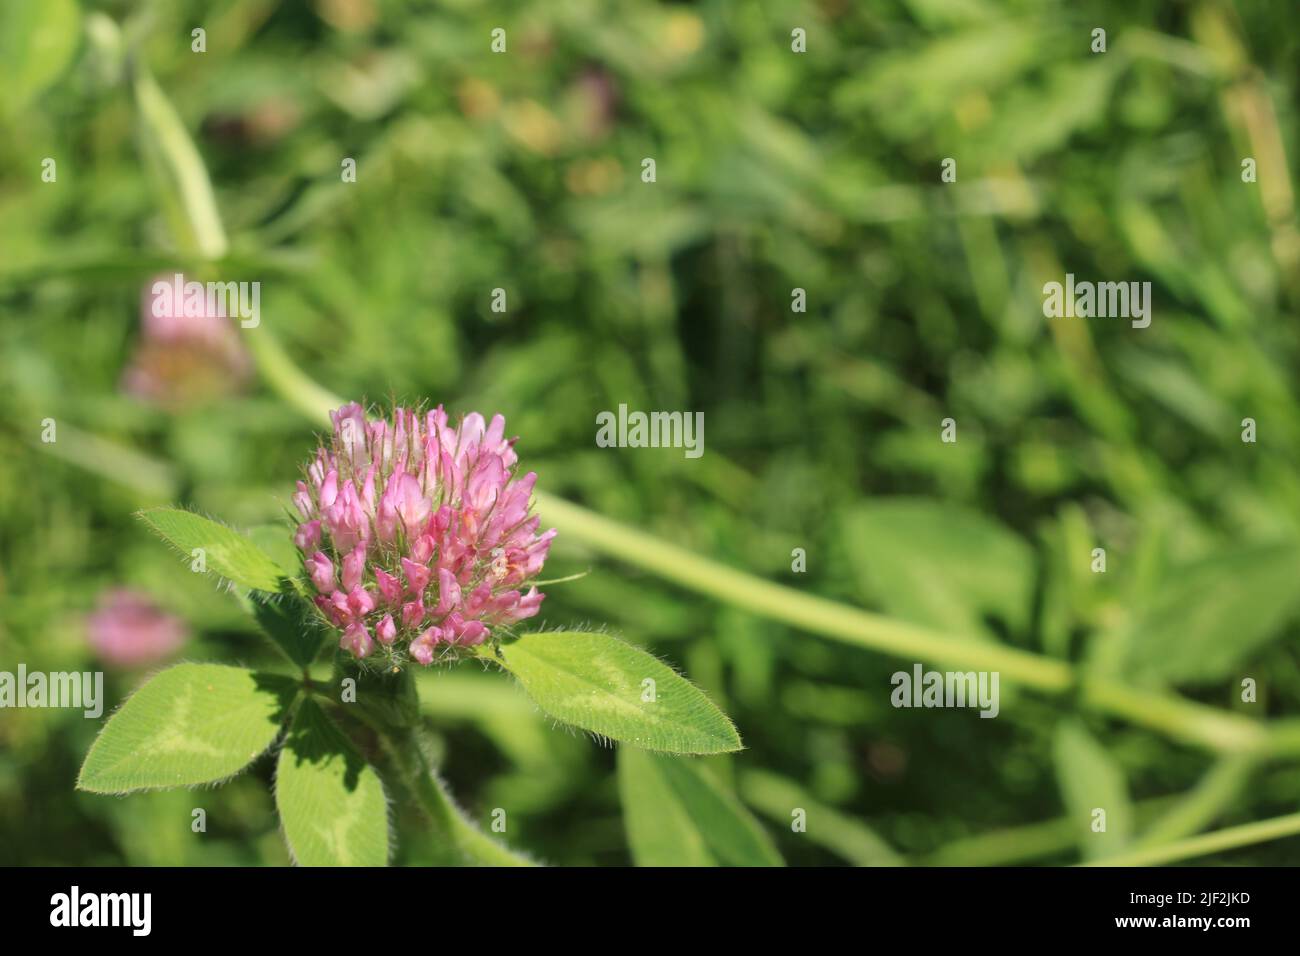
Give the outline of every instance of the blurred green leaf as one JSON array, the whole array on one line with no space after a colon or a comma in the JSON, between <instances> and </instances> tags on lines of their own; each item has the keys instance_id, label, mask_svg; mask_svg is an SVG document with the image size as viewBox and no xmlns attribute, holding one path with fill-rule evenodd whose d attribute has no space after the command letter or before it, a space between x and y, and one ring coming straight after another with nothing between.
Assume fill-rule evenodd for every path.
<instances>
[{"instance_id":1,"label":"blurred green leaf","mask_svg":"<svg viewBox=\"0 0 1300 956\"><path fill-rule=\"evenodd\" d=\"M690 758L658 754L624 746L618 752L618 779L629 845L638 866L782 866L782 858L759 824L740 803L718 786L703 769L700 761Z\"/></svg>"},{"instance_id":2,"label":"blurred green leaf","mask_svg":"<svg viewBox=\"0 0 1300 956\"><path fill-rule=\"evenodd\" d=\"M1076 720L1068 719L1058 725L1052 744L1057 776L1068 817L1078 832L1080 849L1085 858L1096 859L1118 852L1130 842L1134 823L1134 813L1123 771L1111 755ZM1104 811L1104 832L1092 829L1102 825L1098 810Z\"/></svg>"},{"instance_id":3,"label":"blurred green leaf","mask_svg":"<svg viewBox=\"0 0 1300 956\"><path fill-rule=\"evenodd\" d=\"M528 634L501 647L502 665L519 680L528 694L546 713L564 722L599 735L642 748L673 753L711 754L742 749L741 741L732 723L699 689L652 655L605 634L590 632L543 632Z\"/></svg>"},{"instance_id":4,"label":"blurred green leaf","mask_svg":"<svg viewBox=\"0 0 1300 956\"><path fill-rule=\"evenodd\" d=\"M1062 148L1083 130L1101 126L1111 102L1112 85L1123 72L1124 61L1117 57L1095 57L1087 62L1063 64L1048 74L1045 85L1033 84L1017 88L1008 95L997 111L994 127L987 136L988 151L1005 160L1013 158L1023 163L1031 162L1044 153Z\"/></svg>"},{"instance_id":5,"label":"blurred green leaf","mask_svg":"<svg viewBox=\"0 0 1300 956\"><path fill-rule=\"evenodd\" d=\"M746 802L783 827L792 825L794 811L803 810L807 816L807 837L837 856L857 866L902 866L904 861L883 838L863 822L822 803L792 780L760 769L744 772L740 780L740 788Z\"/></svg>"},{"instance_id":6,"label":"blurred green leaf","mask_svg":"<svg viewBox=\"0 0 1300 956\"><path fill-rule=\"evenodd\" d=\"M1000 89L1044 59L1054 47L1040 23L1032 21L999 19L991 23L972 26L958 32L944 33L911 46L893 45L874 58L874 62L839 85L833 101L838 114L853 115L867 109L873 112L877 123L895 137L916 136L925 126L937 124L966 90L979 89L987 95ZM924 77L926 82L918 83L916 77Z\"/></svg>"},{"instance_id":7,"label":"blurred green leaf","mask_svg":"<svg viewBox=\"0 0 1300 956\"><path fill-rule=\"evenodd\" d=\"M1161 585L1135 608L1128 621L1115 636L1104 635L1099 640L1115 640L1122 646L1123 676L1132 681L1151 679L1173 683L1207 683L1232 675L1238 665L1283 632L1283 625L1295 616L1300 599L1300 547L1288 544L1227 547L1200 562L1168 570Z\"/></svg>"},{"instance_id":8,"label":"blurred green leaf","mask_svg":"<svg viewBox=\"0 0 1300 956\"><path fill-rule=\"evenodd\" d=\"M300 705L278 758L275 786L275 802L294 861L303 866L386 866L389 854L387 803L379 775L358 753L314 701L305 698Z\"/></svg>"},{"instance_id":9,"label":"blurred green leaf","mask_svg":"<svg viewBox=\"0 0 1300 956\"><path fill-rule=\"evenodd\" d=\"M274 742L296 688L285 678L222 665L185 663L161 672L141 688L109 720L87 754L76 785L81 789L103 794L221 782L243 769Z\"/></svg>"},{"instance_id":10,"label":"blurred green leaf","mask_svg":"<svg viewBox=\"0 0 1300 956\"><path fill-rule=\"evenodd\" d=\"M13 1L0 4L0 93L0 104L9 103L20 109L59 77L77 50L81 39L79 8L75 0L43 0L36 2Z\"/></svg>"},{"instance_id":11,"label":"blurred green leaf","mask_svg":"<svg viewBox=\"0 0 1300 956\"><path fill-rule=\"evenodd\" d=\"M905 498L887 498L852 507L844 516L843 531L846 548L865 594L894 614L915 622L941 628L956 634L994 636L985 619L986 614L1000 619L1012 632L1023 632L1028 627L1034 578L1034 556L1027 543L994 521L978 513L945 502Z\"/></svg>"}]
</instances>

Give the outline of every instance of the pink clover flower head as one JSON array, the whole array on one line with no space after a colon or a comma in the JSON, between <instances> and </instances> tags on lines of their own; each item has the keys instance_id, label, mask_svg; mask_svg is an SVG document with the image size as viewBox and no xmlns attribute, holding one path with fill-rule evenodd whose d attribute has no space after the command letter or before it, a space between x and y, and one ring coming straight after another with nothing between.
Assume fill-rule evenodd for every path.
<instances>
[{"instance_id":1,"label":"pink clover flower head","mask_svg":"<svg viewBox=\"0 0 1300 956\"><path fill-rule=\"evenodd\" d=\"M397 406L388 418L371 419L360 404L350 403L332 412L333 433L305 467L292 500L302 519L295 538L316 606L336 631L340 648L357 659L397 668L410 659L422 665L457 660L539 612L544 595L531 585L545 562L555 530L539 533L540 519L529 510L536 473L517 474L516 438L506 439L504 418L469 413L453 428L442 406L427 412Z\"/></svg>"}]
</instances>

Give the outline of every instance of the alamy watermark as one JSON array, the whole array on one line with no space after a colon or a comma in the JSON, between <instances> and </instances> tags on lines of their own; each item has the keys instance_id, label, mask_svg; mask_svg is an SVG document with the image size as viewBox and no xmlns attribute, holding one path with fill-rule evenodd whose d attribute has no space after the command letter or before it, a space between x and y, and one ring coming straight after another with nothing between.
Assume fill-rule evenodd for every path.
<instances>
[{"instance_id":1,"label":"alamy watermark","mask_svg":"<svg viewBox=\"0 0 1300 956\"><path fill-rule=\"evenodd\" d=\"M260 323L260 282L211 282L186 281L183 274L176 273L171 280L159 279L151 285L153 315L158 318L180 315L199 318L217 318L238 317L243 328L256 328Z\"/></svg>"},{"instance_id":2,"label":"alamy watermark","mask_svg":"<svg viewBox=\"0 0 1300 956\"><path fill-rule=\"evenodd\" d=\"M103 672L28 672L25 664L19 664L16 672L0 671L0 708L83 708L85 718L95 719L103 714Z\"/></svg>"},{"instance_id":3,"label":"alamy watermark","mask_svg":"<svg viewBox=\"0 0 1300 956\"><path fill-rule=\"evenodd\" d=\"M999 671L963 672L925 671L920 663L915 663L912 672L902 671L895 672L890 679L894 689L891 693L891 704L897 708L980 708L980 718L995 718L1000 711L999 692Z\"/></svg>"},{"instance_id":4,"label":"alamy watermark","mask_svg":"<svg viewBox=\"0 0 1300 956\"><path fill-rule=\"evenodd\" d=\"M51 898L50 925L54 927L129 927L135 937L148 936L151 931L151 892L116 893L82 893L78 885L73 885L68 893L56 893Z\"/></svg>"},{"instance_id":5,"label":"alamy watermark","mask_svg":"<svg viewBox=\"0 0 1300 956\"><path fill-rule=\"evenodd\" d=\"M598 447L662 448L666 447L683 448L685 457L691 459L700 458L704 452L703 425L704 412L656 412L628 411L627 404L619 404L617 416L613 411L600 411L596 417L596 443Z\"/></svg>"},{"instance_id":6,"label":"alamy watermark","mask_svg":"<svg viewBox=\"0 0 1300 956\"><path fill-rule=\"evenodd\" d=\"M1151 322L1151 282L1107 282L1075 281L1074 274L1068 273L1064 284L1054 281L1043 284L1043 315L1049 318L1129 318L1133 328L1147 328Z\"/></svg>"}]
</instances>

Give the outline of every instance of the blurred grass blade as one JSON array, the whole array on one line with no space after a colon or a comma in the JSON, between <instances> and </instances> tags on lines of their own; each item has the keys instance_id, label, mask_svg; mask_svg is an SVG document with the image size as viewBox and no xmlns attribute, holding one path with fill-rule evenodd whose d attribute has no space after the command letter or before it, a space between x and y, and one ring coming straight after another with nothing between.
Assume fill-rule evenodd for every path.
<instances>
[{"instance_id":1,"label":"blurred grass blade","mask_svg":"<svg viewBox=\"0 0 1300 956\"><path fill-rule=\"evenodd\" d=\"M1254 844L1300 835L1300 812L1284 816L1228 828L1204 834L1161 846L1137 849L1114 857L1091 861L1084 865L1127 866L1156 866L1213 854Z\"/></svg>"},{"instance_id":2,"label":"blurred grass blade","mask_svg":"<svg viewBox=\"0 0 1300 956\"><path fill-rule=\"evenodd\" d=\"M1259 761L1256 754L1229 755L1216 761L1194 788L1169 807L1168 811L1146 829L1135 842L1135 847L1148 847L1170 842L1196 833L1216 819L1245 789Z\"/></svg>"},{"instance_id":3,"label":"blurred grass blade","mask_svg":"<svg viewBox=\"0 0 1300 956\"><path fill-rule=\"evenodd\" d=\"M1053 745L1057 774L1068 816L1075 827L1082 855L1088 859L1098 859L1117 853L1127 845L1132 835L1134 814L1123 772L1112 756L1075 720L1067 719L1058 726Z\"/></svg>"},{"instance_id":4,"label":"blurred grass blade","mask_svg":"<svg viewBox=\"0 0 1300 956\"><path fill-rule=\"evenodd\" d=\"M0 109L9 108L17 112L58 79L77 51L80 41L80 12L76 0L42 0L38 2L8 0L0 5L0 93Z\"/></svg>"},{"instance_id":5,"label":"blurred grass blade","mask_svg":"<svg viewBox=\"0 0 1300 956\"><path fill-rule=\"evenodd\" d=\"M803 810L806 815L806 835L808 840L856 866L900 866L905 861L877 834L867 825L813 798L795 782L764 770L752 770L741 774L740 787L744 799L780 826L792 827L794 810Z\"/></svg>"},{"instance_id":6,"label":"blurred grass blade","mask_svg":"<svg viewBox=\"0 0 1300 956\"><path fill-rule=\"evenodd\" d=\"M155 182L174 237L181 252L211 260L219 259L227 252L228 244L206 168L181 119L146 67L137 58L132 73L132 85L138 110L141 146Z\"/></svg>"},{"instance_id":7,"label":"blurred grass blade","mask_svg":"<svg viewBox=\"0 0 1300 956\"><path fill-rule=\"evenodd\" d=\"M846 550L851 558L863 591L897 617L963 634L994 636L985 623L985 614L997 617L1013 634L1026 631L1034 583L1034 556L1028 545L1016 535L979 512L938 501L901 497L868 501L847 510L842 523Z\"/></svg>"},{"instance_id":8,"label":"blurred grass blade","mask_svg":"<svg viewBox=\"0 0 1300 956\"><path fill-rule=\"evenodd\" d=\"M1237 667L1272 639L1285 633L1284 625L1300 608L1300 547L1284 544L1230 546L1199 562L1170 570L1162 583L1134 609L1121 631L1097 638L1107 655L1123 655L1123 673L1131 680L1199 684L1218 681L1235 675Z\"/></svg>"},{"instance_id":9,"label":"blurred grass blade","mask_svg":"<svg viewBox=\"0 0 1300 956\"><path fill-rule=\"evenodd\" d=\"M784 862L763 829L741 805L708 776L698 759L650 753L638 748L623 746L618 751L618 779L629 843L636 864L642 866L781 866Z\"/></svg>"},{"instance_id":10,"label":"blurred grass blade","mask_svg":"<svg viewBox=\"0 0 1300 956\"><path fill-rule=\"evenodd\" d=\"M167 463L143 454L129 446L119 444L61 421L58 425L58 442L37 442L28 435L30 442L41 450L154 499L169 500L173 498L179 483L173 470Z\"/></svg>"}]
</instances>

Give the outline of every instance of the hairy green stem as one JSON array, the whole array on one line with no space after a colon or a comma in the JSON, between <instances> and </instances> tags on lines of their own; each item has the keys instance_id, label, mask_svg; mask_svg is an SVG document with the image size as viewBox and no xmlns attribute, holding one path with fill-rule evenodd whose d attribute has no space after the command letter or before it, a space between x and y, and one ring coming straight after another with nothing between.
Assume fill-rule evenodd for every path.
<instances>
[{"instance_id":1,"label":"hairy green stem","mask_svg":"<svg viewBox=\"0 0 1300 956\"><path fill-rule=\"evenodd\" d=\"M419 724L419 697L412 672L408 669L397 674L355 676L371 682L365 689L359 704L343 708L343 716L357 720L375 734L383 748L379 763L394 785L401 787L423 811L447 863L493 866L532 866L533 861L515 852L483 833L454 801L429 759L423 733ZM303 688L336 709L338 705L324 689L325 679L315 680L308 673ZM342 672L336 669L327 681L336 686Z\"/></svg>"},{"instance_id":2,"label":"hairy green stem","mask_svg":"<svg viewBox=\"0 0 1300 956\"><path fill-rule=\"evenodd\" d=\"M472 823L456 805L430 763L414 727L398 731L391 730L384 733L385 741L408 788L429 820L436 836L446 841L459 857L473 864L491 866L534 866L534 862L495 841Z\"/></svg>"}]
</instances>

